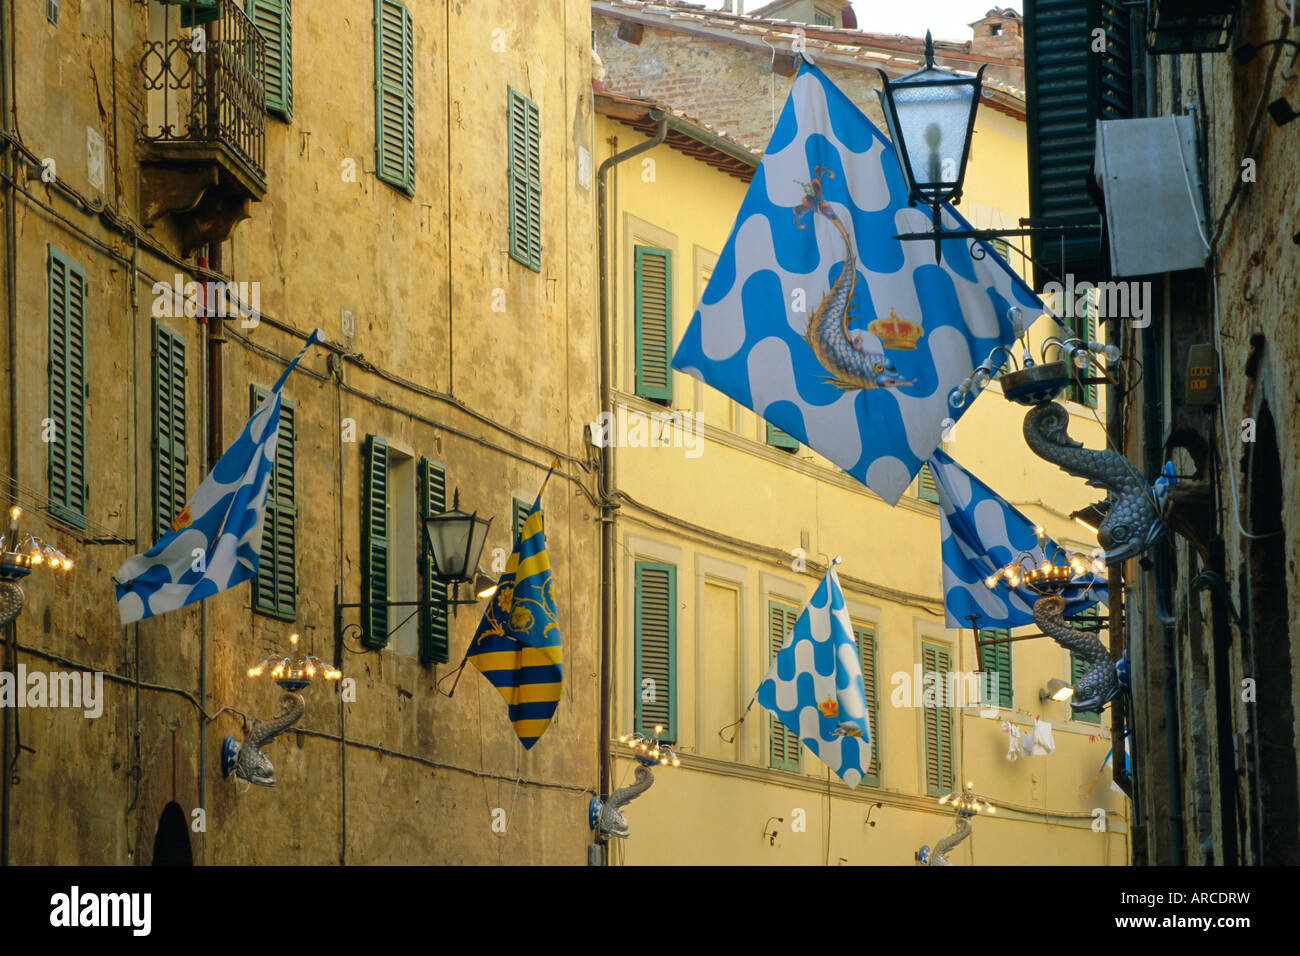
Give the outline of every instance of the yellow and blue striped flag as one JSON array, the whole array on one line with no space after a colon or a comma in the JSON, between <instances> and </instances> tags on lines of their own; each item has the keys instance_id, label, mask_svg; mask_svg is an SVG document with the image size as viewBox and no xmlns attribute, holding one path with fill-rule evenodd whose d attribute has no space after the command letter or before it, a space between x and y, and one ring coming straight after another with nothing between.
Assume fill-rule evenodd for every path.
<instances>
[{"instance_id":1,"label":"yellow and blue striped flag","mask_svg":"<svg viewBox=\"0 0 1300 956\"><path fill-rule=\"evenodd\" d=\"M524 519L513 550L466 655L502 695L508 704L508 715L524 748L529 750L548 727L557 708L562 687L561 638L548 554L545 543L540 493Z\"/></svg>"}]
</instances>

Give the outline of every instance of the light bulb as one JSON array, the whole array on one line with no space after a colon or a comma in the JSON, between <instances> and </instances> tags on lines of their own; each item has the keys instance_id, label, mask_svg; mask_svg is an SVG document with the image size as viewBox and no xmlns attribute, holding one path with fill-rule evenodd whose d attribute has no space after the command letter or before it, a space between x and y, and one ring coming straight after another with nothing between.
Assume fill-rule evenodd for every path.
<instances>
[{"instance_id":1,"label":"light bulb","mask_svg":"<svg viewBox=\"0 0 1300 956\"><path fill-rule=\"evenodd\" d=\"M680 766L680 761L678 758L674 757L672 764L674 766Z\"/></svg>"},{"instance_id":2,"label":"light bulb","mask_svg":"<svg viewBox=\"0 0 1300 956\"><path fill-rule=\"evenodd\" d=\"M987 811L991 814L996 813L996 807L991 804L987 806Z\"/></svg>"},{"instance_id":3,"label":"light bulb","mask_svg":"<svg viewBox=\"0 0 1300 956\"><path fill-rule=\"evenodd\" d=\"M987 386L990 380L991 376L989 369L984 366L977 367L972 376L975 388L981 390Z\"/></svg>"},{"instance_id":4,"label":"light bulb","mask_svg":"<svg viewBox=\"0 0 1300 956\"><path fill-rule=\"evenodd\" d=\"M1089 355L1086 349L1080 348L1074 350L1072 354L1072 359L1075 366L1081 370L1086 370L1089 363Z\"/></svg>"},{"instance_id":5,"label":"light bulb","mask_svg":"<svg viewBox=\"0 0 1300 956\"><path fill-rule=\"evenodd\" d=\"M253 678L257 676L256 668L250 668L247 673L249 678Z\"/></svg>"},{"instance_id":6,"label":"light bulb","mask_svg":"<svg viewBox=\"0 0 1300 956\"><path fill-rule=\"evenodd\" d=\"M665 729L663 725L656 725L654 729L656 735L661 734Z\"/></svg>"},{"instance_id":7,"label":"light bulb","mask_svg":"<svg viewBox=\"0 0 1300 956\"><path fill-rule=\"evenodd\" d=\"M664 757L660 759L660 764L665 766L669 764L668 758Z\"/></svg>"},{"instance_id":8,"label":"light bulb","mask_svg":"<svg viewBox=\"0 0 1300 956\"><path fill-rule=\"evenodd\" d=\"M946 795L940 798L939 803L944 806L948 800L948 796Z\"/></svg>"},{"instance_id":9,"label":"light bulb","mask_svg":"<svg viewBox=\"0 0 1300 956\"><path fill-rule=\"evenodd\" d=\"M1019 307L1013 306L1008 309L1007 316L1011 323L1013 328L1013 333L1016 339L1022 338L1026 330L1024 324L1022 311Z\"/></svg>"},{"instance_id":10,"label":"light bulb","mask_svg":"<svg viewBox=\"0 0 1300 956\"><path fill-rule=\"evenodd\" d=\"M15 505L10 510L10 516L12 520L17 521L23 513L21 507Z\"/></svg>"},{"instance_id":11,"label":"light bulb","mask_svg":"<svg viewBox=\"0 0 1300 956\"><path fill-rule=\"evenodd\" d=\"M995 575L985 579L986 588L987 587L991 590L995 588L997 584L997 576Z\"/></svg>"},{"instance_id":12,"label":"light bulb","mask_svg":"<svg viewBox=\"0 0 1300 956\"><path fill-rule=\"evenodd\" d=\"M1117 362L1120 358L1121 354L1120 350L1117 346L1108 344L1103 348L1103 353L1107 363L1112 363Z\"/></svg>"},{"instance_id":13,"label":"light bulb","mask_svg":"<svg viewBox=\"0 0 1300 956\"><path fill-rule=\"evenodd\" d=\"M64 558L63 561L63 566L64 570L71 570L73 567L73 563L70 559Z\"/></svg>"},{"instance_id":14,"label":"light bulb","mask_svg":"<svg viewBox=\"0 0 1300 956\"><path fill-rule=\"evenodd\" d=\"M299 636L296 632L290 635L290 643L296 646L299 640Z\"/></svg>"},{"instance_id":15,"label":"light bulb","mask_svg":"<svg viewBox=\"0 0 1300 956\"><path fill-rule=\"evenodd\" d=\"M30 553L30 557L32 565L39 565L43 563L44 559L40 551L34 548Z\"/></svg>"}]
</instances>

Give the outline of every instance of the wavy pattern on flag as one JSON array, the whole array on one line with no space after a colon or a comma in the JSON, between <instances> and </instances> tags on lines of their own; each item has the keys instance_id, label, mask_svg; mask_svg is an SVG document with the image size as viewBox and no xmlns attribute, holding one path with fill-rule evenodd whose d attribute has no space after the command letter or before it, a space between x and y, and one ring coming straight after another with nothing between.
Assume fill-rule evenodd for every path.
<instances>
[{"instance_id":1,"label":"wavy pattern on flag","mask_svg":"<svg viewBox=\"0 0 1300 956\"><path fill-rule=\"evenodd\" d=\"M838 578L832 566L803 611L755 695L758 702L801 738L802 742L852 788L856 788L871 760L871 743L864 681L858 651Z\"/></svg>"},{"instance_id":2,"label":"wavy pattern on flag","mask_svg":"<svg viewBox=\"0 0 1300 956\"><path fill-rule=\"evenodd\" d=\"M1007 310L1014 303L1033 316L1045 308L1032 291L986 243L980 260L973 258L966 240L944 240L942 264L934 264L933 243L893 240L895 233L931 230L927 212L910 206L892 145L820 70L804 62L725 245L672 363L675 368L712 385L827 457L894 504L940 440L945 418L958 419L964 410L949 407L947 395L995 347L1013 341ZM821 178L826 203L845 227L857 258L858 279L853 297L851 333L868 351L883 352L882 342L866 328L877 317L897 316L922 323L925 332L914 350L889 349L887 355L908 385L846 391L825 382L828 375L804 338L809 318L844 266L844 239L826 216L814 215L802 230L792 215L807 195L804 185L819 165L830 172ZM971 228L961 216L945 206L942 220L947 229Z\"/></svg>"},{"instance_id":3,"label":"wavy pattern on flag","mask_svg":"<svg viewBox=\"0 0 1300 956\"><path fill-rule=\"evenodd\" d=\"M561 638L539 496L523 521L519 538L467 652L466 656L501 694L508 704L508 716L524 748L530 749L549 726L559 703L563 679Z\"/></svg>"},{"instance_id":4,"label":"wavy pattern on flag","mask_svg":"<svg viewBox=\"0 0 1300 956\"><path fill-rule=\"evenodd\" d=\"M1025 585L1013 590L1003 578L992 591L983 580L1025 551L1033 555L1035 564L1042 563L1044 548L1038 546L1034 523L940 449L928 461L940 501L940 521L946 619L947 627L962 628L971 627L970 615L979 614L979 629L1010 628L1034 623L1032 607L1038 595ZM1067 587L1065 616L1072 616L1107 598L1106 578L1092 574L1086 584ZM1044 539L1053 554L1058 546L1051 538Z\"/></svg>"},{"instance_id":5,"label":"wavy pattern on flag","mask_svg":"<svg viewBox=\"0 0 1300 956\"><path fill-rule=\"evenodd\" d=\"M274 467L278 439L283 385L306 351L322 337L317 329L283 373L241 431L204 480L174 523L174 529L163 536L146 552L127 559L114 576L120 617L123 625L170 611L203 599L256 577L260 556L267 494Z\"/></svg>"}]
</instances>

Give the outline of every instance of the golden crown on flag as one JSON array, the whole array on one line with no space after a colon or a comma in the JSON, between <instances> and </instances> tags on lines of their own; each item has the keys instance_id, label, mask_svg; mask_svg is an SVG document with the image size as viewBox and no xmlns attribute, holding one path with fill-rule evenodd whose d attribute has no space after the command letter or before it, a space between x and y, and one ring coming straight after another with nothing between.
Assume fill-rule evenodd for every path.
<instances>
[{"instance_id":1,"label":"golden crown on flag","mask_svg":"<svg viewBox=\"0 0 1300 956\"><path fill-rule=\"evenodd\" d=\"M925 331L920 323L898 317L891 306L889 317L876 319L868 325L868 331L879 339L886 350L915 350L917 341Z\"/></svg>"}]
</instances>

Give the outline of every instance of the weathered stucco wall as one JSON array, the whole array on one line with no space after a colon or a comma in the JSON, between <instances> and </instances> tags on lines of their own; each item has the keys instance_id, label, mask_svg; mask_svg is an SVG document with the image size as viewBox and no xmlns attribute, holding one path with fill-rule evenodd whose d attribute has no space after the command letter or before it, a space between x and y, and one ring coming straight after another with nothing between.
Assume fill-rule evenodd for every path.
<instances>
[{"instance_id":1,"label":"weathered stucco wall","mask_svg":"<svg viewBox=\"0 0 1300 956\"><path fill-rule=\"evenodd\" d=\"M588 4L580 0L540 5L524 22L515 3L413 0L417 183L410 197L374 177L373 2L294 9L294 116L267 118L266 195L225 245L222 267L234 280L259 283L263 322L247 329L232 321L223 347L223 448L249 415L249 383L269 388L312 327L322 327L328 345L309 352L284 389L296 408L297 615L290 624L253 612L248 584L137 626L120 627L110 577L125 558L152 545L151 361L154 283L182 271L152 247L178 254L173 225L141 228L138 131L145 108L137 66L150 8L115 4L116 59L110 53L108 4L63 4L57 28L35 6L16 9L17 111L23 142L35 155L55 157L61 182L106 205L123 228L86 213L28 169L14 207L17 220L17 478L25 489L46 490L47 453L40 434L48 403L47 243L74 258L87 273L89 530L64 528L27 499L24 526L67 552L78 566L65 582L34 574L25 585L28 606L16 624L17 662L48 671L62 658L107 672L104 715L95 721L54 709L13 711L23 749L12 794L11 863L148 863L162 805L175 797L185 812L206 805L206 833L192 834L196 863L583 863L589 838L584 807L597 778L597 521L590 500L581 425L595 417L594 243L591 188L578 182L578 148L592 149ZM278 785L248 790L219 776L220 741L244 733L235 715L199 718L201 633L207 640L206 712L270 718L279 690L244 673L295 630L320 657L332 657L334 588L359 601L362 443L367 433L443 463L465 509L495 516L483 562L510 545L512 497L532 501L554 454L562 460L542 502L564 643L565 688L554 724L530 753L518 745L499 694L470 666L451 699L434 689L465 652L482 607L462 607L452 626L451 663L427 667L399 649L344 654L343 673L356 681L356 703L342 703L336 687L312 686L302 723L269 747ZM540 274L508 259L506 85L530 97L540 108L543 253ZM204 455L206 361L202 325L184 316L160 320L185 337L187 370L188 494L198 487ZM85 168L87 125L108 140L107 189L92 189ZM132 289L130 224L141 235ZM343 332L342 309L356 314L355 336ZM493 831L495 808L506 810L505 832ZM343 419L355 424L355 442L344 441ZM207 748L200 767L199 726Z\"/></svg>"}]
</instances>

